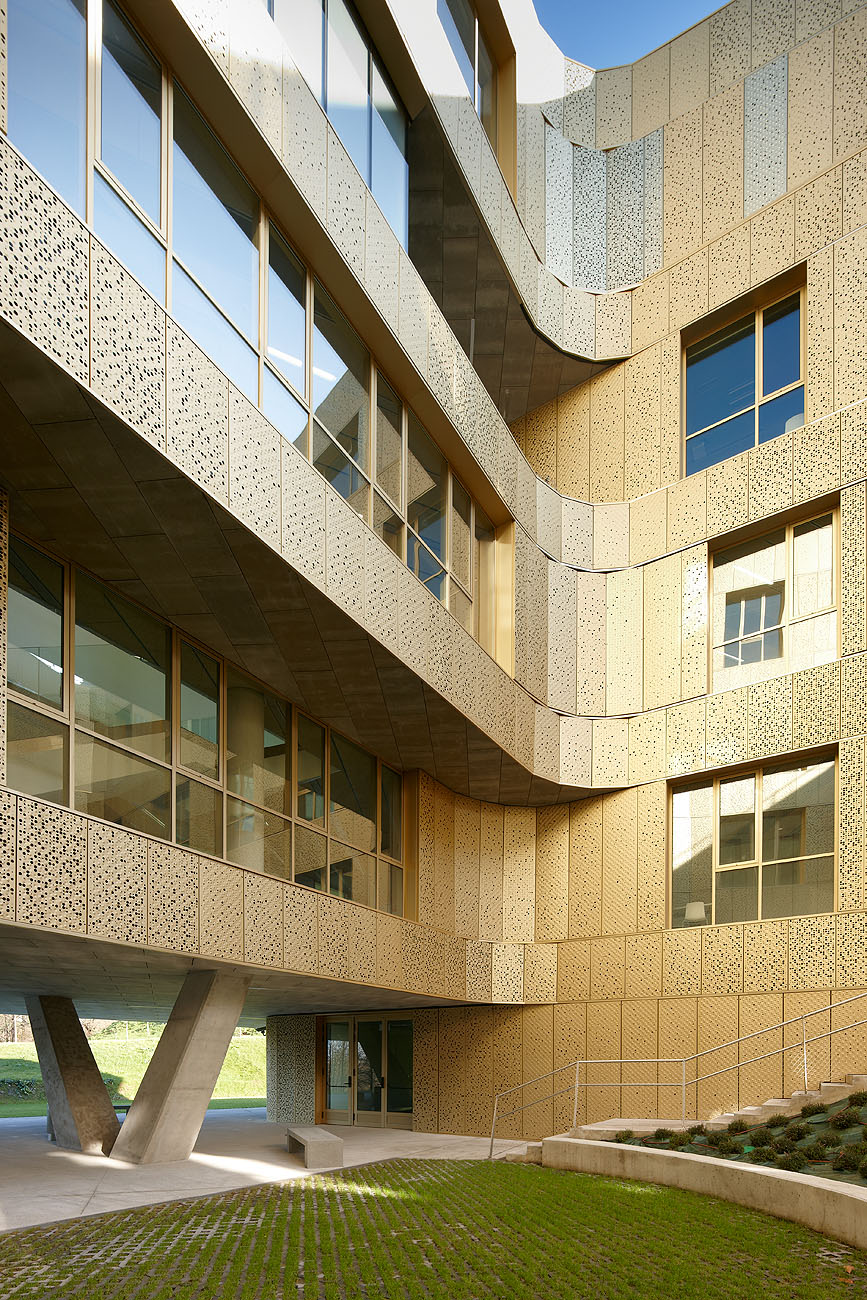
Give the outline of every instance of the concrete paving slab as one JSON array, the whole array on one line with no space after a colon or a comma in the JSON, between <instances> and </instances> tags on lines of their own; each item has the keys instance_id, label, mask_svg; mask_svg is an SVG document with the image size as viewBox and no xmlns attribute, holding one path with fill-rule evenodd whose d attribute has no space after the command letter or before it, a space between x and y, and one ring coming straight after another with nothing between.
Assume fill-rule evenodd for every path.
<instances>
[{"instance_id":1,"label":"concrete paving slab","mask_svg":"<svg viewBox=\"0 0 867 1300\"><path fill-rule=\"evenodd\" d=\"M98 1155L60 1150L46 1140L44 1118L0 1120L0 1232L31 1226L307 1176L302 1156L286 1151L286 1125L267 1122L265 1108L209 1111L189 1160L161 1165L126 1164ZM395 1130L328 1126L344 1140L343 1168L398 1157L433 1159L486 1159L490 1139ZM526 1143L499 1139L495 1145L495 1156L524 1148Z\"/></svg>"}]
</instances>

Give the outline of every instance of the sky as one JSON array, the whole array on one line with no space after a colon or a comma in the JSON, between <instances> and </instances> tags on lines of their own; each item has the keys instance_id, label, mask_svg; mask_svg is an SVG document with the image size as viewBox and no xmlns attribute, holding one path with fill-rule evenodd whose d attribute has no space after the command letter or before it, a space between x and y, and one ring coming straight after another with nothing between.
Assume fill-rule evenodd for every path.
<instances>
[{"instance_id":1,"label":"sky","mask_svg":"<svg viewBox=\"0 0 867 1300\"><path fill-rule=\"evenodd\" d=\"M718 8L721 0L660 0L657 4L644 0L564 0L533 0L539 19L565 55L597 69L634 61L678 34Z\"/></svg>"}]
</instances>

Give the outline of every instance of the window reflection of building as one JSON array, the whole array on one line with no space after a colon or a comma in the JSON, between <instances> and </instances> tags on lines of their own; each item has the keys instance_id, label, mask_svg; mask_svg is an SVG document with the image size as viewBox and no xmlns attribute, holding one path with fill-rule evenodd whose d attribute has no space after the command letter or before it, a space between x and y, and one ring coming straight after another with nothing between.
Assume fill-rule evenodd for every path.
<instances>
[{"instance_id":1,"label":"window reflection of building","mask_svg":"<svg viewBox=\"0 0 867 1300\"><path fill-rule=\"evenodd\" d=\"M835 761L827 759L809 764L768 767L745 776L723 777L672 792L672 926L676 928L713 922L717 924L829 912L835 907Z\"/></svg>"},{"instance_id":2,"label":"window reflection of building","mask_svg":"<svg viewBox=\"0 0 867 1300\"><path fill-rule=\"evenodd\" d=\"M404 913L403 777L366 751L313 720L251 678L185 638L156 617L80 571L71 570L16 536L10 545L9 616L8 782L14 790L64 805L125 828L175 842L198 853L226 858L239 865L400 915ZM72 628L73 674L66 667L65 628Z\"/></svg>"}]
</instances>

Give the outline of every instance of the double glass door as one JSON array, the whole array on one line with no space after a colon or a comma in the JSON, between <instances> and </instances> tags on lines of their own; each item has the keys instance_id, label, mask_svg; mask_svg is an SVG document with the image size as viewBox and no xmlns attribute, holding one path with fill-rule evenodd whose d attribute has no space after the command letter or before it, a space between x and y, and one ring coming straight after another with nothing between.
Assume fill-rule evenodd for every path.
<instances>
[{"instance_id":1,"label":"double glass door","mask_svg":"<svg viewBox=\"0 0 867 1300\"><path fill-rule=\"evenodd\" d=\"M412 1086L413 1059L412 1042L412 1020L403 1016L365 1016L329 1017L325 1023L325 1123L350 1124L379 1127L412 1128Z\"/></svg>"}]
</instances>

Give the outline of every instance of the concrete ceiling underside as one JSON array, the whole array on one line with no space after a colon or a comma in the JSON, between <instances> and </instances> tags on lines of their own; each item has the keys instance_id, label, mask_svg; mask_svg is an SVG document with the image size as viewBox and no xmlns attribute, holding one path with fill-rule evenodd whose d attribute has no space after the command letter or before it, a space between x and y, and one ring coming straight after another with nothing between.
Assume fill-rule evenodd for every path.
<instances>
[{"instance_id":1,"label":"concrete ceiling underside","mask_svg":"<svg viewBox=\"0 0 867 1300\"><path fill-rule=\"evenodd\" d=\"M534 777L270 548L9 325L0 322L0 484L9 491L12 527L93 573L257 677L292 701L404 771L420 768L456 792L489 801L523 805L565 802L587 792Z\"/></svg>"},{"instance_id":2,"label":"concrete ceiling underside","mask_svg":"<svg viewBox=\"0 0 867 1300\"><path fill-rule=\"evenodd\" d=\"M446 146L433 110L428 106L412 123L409 134L410 190L409 213L409 253L415 265L506 422L511 423L606 368L604 364L566 355L540 336L531 326L502 262L482 222L458 168Z\"/></svg>"},{"instance_id":3,"label":"concrete ceiling underside","mask_svg":"<svg viewBox=\"0 0 867 1300\"><path fill-rule=\"evenodd\" d=\"M163 1021L167 1018L188 971L211 969L252 977L240 1023L259 1026L272 1014L356 1012L458 1004L413 993L397 992L377 986L247 966L205 957L195 957L39 929L0 924L0 1008L6 1014L24 1014L26 995L71 996L81 1018Z\"/></svg>"}]
</instances>

